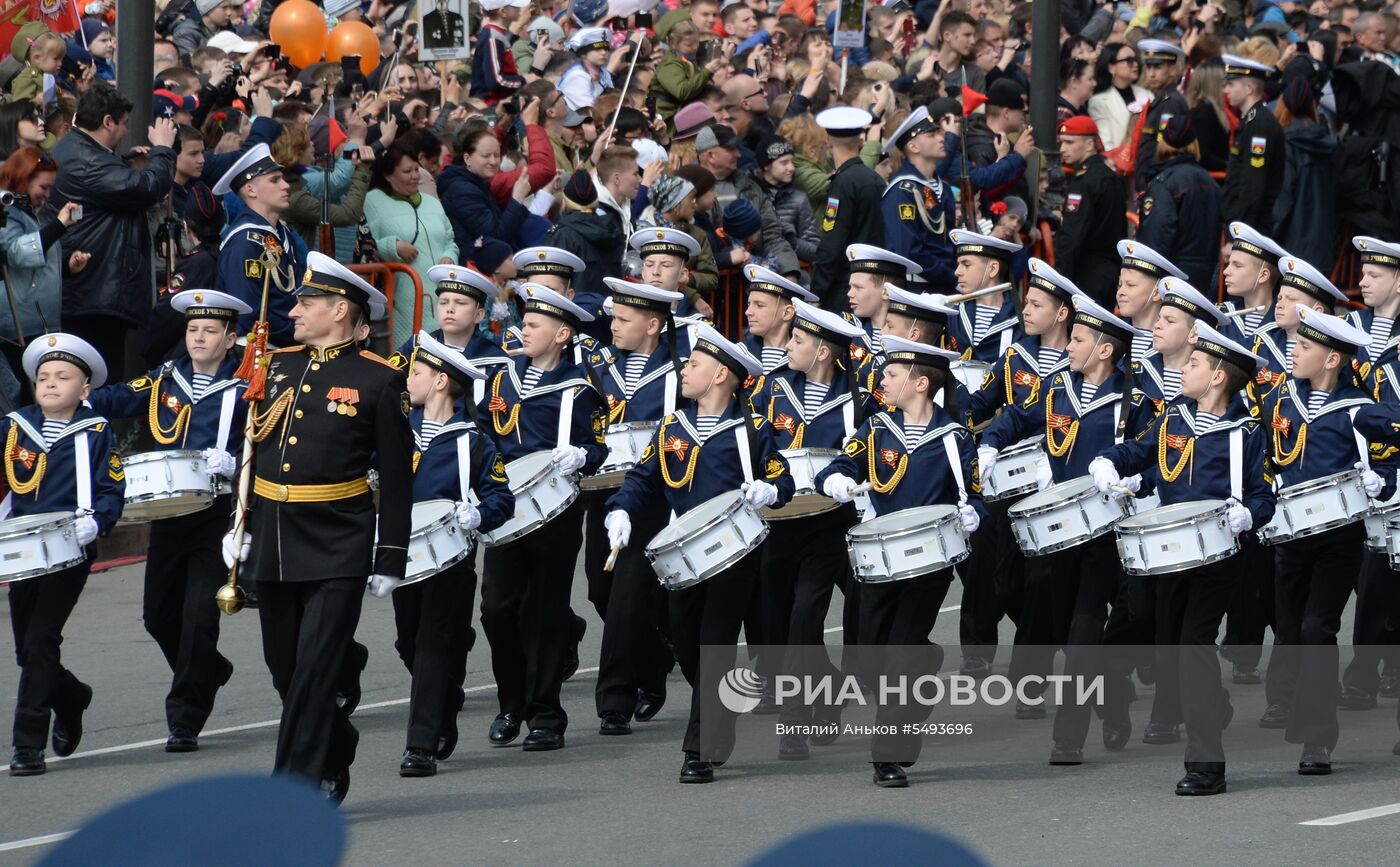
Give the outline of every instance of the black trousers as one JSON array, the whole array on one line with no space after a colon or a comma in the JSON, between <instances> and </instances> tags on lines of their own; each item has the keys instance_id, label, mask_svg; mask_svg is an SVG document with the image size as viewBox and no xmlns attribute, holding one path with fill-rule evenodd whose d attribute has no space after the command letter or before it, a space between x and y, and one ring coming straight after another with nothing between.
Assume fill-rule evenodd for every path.
<instances>
[{"instance_id":1,"label":"black trousers","mask_svg":"<svg viewBox=\"0 0 1400 867\"><path fill-rule=\"evenodd\" d=\"M1380 664L1384 662L1387 671L1393 674L1400 670L1400 585L1400 575L1390 568L1388 556L1384 553L1365 551L1357 579L1357 595L1353 631L1353 658L1342 674L1343 685L1376 697L1380 684Z\"/></svg>"},{"instance_id":2,"label":"black trousers","mask_svg":"<svg viewBox=\"0 0 1400 867\"><path fill-rule=\"evenodd\" d=\"M1269 669L1272 676L1277 665L1281 695L1290 697L1291 712L1286 737L1287 742L1335 748L1339 735L1336 704L1339 693L1337 637L1343 612L1356 582L1364 544L1364 526L1358 522L1331 531L1276 545L1276 612L1278 643Z\"/></svg>"},{"instance_id":3,"label":"black trousers","mask_svg":"<svg viewBox=\"0 0 1400 867\"><path fill-rule=\"evenodd\" d=\"M850 570L844 536L857 519L854 507L848 504L835 509L811 516L770 522L770 532L761 550L761 582L764 623L762 631L769 646L819 647L825 644L825 623L835 588L849 586ZM784 661L779 658L763 659L765 677L775 673ZM806 671L810 674L837 674L836 666L830 665L823 671Z\"/></svg>"},{"instance_id":4,"label":"black trousers","mask_svg":"<svg viewBox=\"0 0 1400 867\"><path fill-rule=\"evenodd\" d=\"M868 684L877 691L882 666L892 674L935 674L940 670L944 655L942 648L928 639L951 584L954 570L950 568L901 581L863 584L860 590L860 617L859 632L865 645L886 646L884 666L874 665L873 653L861 658ZM916 761L921 752L922 734L878 734L872 738L872 762ZM911 701L905 704L882 704L877 708L875 725L882 726L920 723L927 719L932 707Z\"/></svg>"},{"instance_id":5,"label":"black trousers","mask_svg":"<svg viewBox=\"0 0 1400 867\"><path fill-rule=\"evenodd\" d=\"M143 601L143 618L146 630L164 654L173 674L165 705L167 724L198 735L211 714L217 691L232 673L232 664L217 651L221 616L214 597L227 578L220 550L221 539L227 528L230 509L229 496L217 498L211 507L193 514L154 522L150 526L150 535Z\"/></svg>"},{"instance_id":6,"label":"black trousers","mask_svg":"<svg viewBox=\"0 0 1400 867\"><path fill-rule=\"evenodd\" d=\"M1051 558L1047 556L1023 558L1020 617L1016 622L1009 675L1014 681L1030 675L1046 677L1053 673L1056 639L1053 584L1054 576L1051 570ZM1039 690L1028 687L1027 694L1040 695ZM1067 622L1070 616L1066 613L1060 618Z\"/></svg>"},{"instance_id":7,"label":"black trousers","mask_svg":"<svg viewBox=\"0 0 1400 867\"><path fill-rule=\"evenodd\" d=\"M259 581L259 616L262 628L264 656L283 704L274 769L313 781L330 778L353 763L359 736L348 715L335 704L337 677L327 677L328 672L340 672L359 620L365 589L365 575L316 581L297 582Z\"/></svg>"},{"instance_id":8,"label":"black trousers","mask_svg":"<svg viewBox=\"0 0 1400 867\"><path fill-rule=\"evenodd\" d=\"M412 676L406 749L436 750L445 719L460 710L461 682L454 679L457 649L460 645L460 634L466 628L459 618L462 611L461 598L474 599L477 583L473 555L429 578L395 590L392 594L396 631L395 650Z\"/></svg>"},{"instance_id":9,"label":"black trousers","mask_svg":"<svg viewBox=\"0 0 1400 867\"><path fill-rule=\"evenodd\" d=\"M701 695L716 696L719 681L732 666L732 658L717 661L728 664L707 666L702 684L700 664L701 646L729 647L737 654L737 642L746 607L752 596L752 588L759 583L760 553L754 550L725 571L698 585L668 592L668 611L676 658L691 689L689 718L683 742L683 750L689 752L704 751L707 756L724 759L732 750L736 717L728 712L721 713L716 719L701 720Z\"/></svg>"},{"instance_id":10,"label":"black trousers","mask_svg":"<svg viewBox=\"0 0 1400 867\"><path fill-rule=\"evenodd\" d=\"M1016 603L1024 583L1023 568L1025 560L1011 532L1008 510L1016 502L1015 497L985 504L989 515L972 536L970 557L956 568L963 587L959 620L959 630L962 659L979 658L991 663L994 659L998 643L998 627L1003 615L1010 614L1014 622L1021 613Z\"/></svg>"},{"instance_id":11,"label":"black trousers","mask_svg":"<svg viewBox=\"0 0 1400 867\"><path fill-rule=\"evenodd\" d=\"M61 662L62 631L85 585L93 561L89 559L62 571L9 584L10 619L14 636L17 663L20 668L13 732L13 746L43 749L48 739L51 713L81 710L86 696L84 685Z\"/></svg>"},{"instance_id":12,"label":"black trousers","mask_svg":"<svg viewBox=\"0 0 1400 867\"><path fill-rule=\"evenodd\" d=\"M1239 558L1241 574L1229 606L1223 643L1226 648L1225 657L1242 668L1256 668L1260 663L1265 630L1275 625L1274 582L1274 548L1261 544L1254 532L1241 535L1242 548ZM1269 694L1268 701L1276 702L1276 696Z\"/></svg>"},{"instance_id":13,"label":"black trousers","mask_svg":"<svg viewBox=\"0 0 1400 867\"><path fill-rule=\"evenodd\" d=\"M544 729L563 733L568 723L560 698L567 644L573 640L570 598L574 569L582 542L583 504L577 500L567 510L521 539L488 549L485 554L481 622L489 643L501 714L514 714L532 729Z\"/></svg>"},{"instance_id":14,"label":"black trousers","mask_svg":"<svg viewBox=\"0 0 1400 867\"><path fill-rule=\"evenodd\" d=\"M1185 766L1187 770L1224 774L1225 763L1221 734L1230 711L1229 694L1221 683L1221 669L1215 643L1223 618L1239 583L1246 578L1241 573L1241 553L1226 560L1156 578L1157 616L1156 692L1152 713L1155 720L1160 705L1167 721L1185 720L1186 729Z\"/></svg>"},{"instance_id":15,"label":"black trousers","mask_svg":"<svg viewBox=\"0 0 1400 867\"><path fill-rule=\"evenodd\" d=\"M598 715L619 714L628 719L632 717L640 689L654 694L664 692L666 678L674 667L675 659L668 637L667 593L645 555L645 545L666 526L669 513L664 508L644 510L634 521L629 545L620 552L612 572L603 571L600 563L597 580L590 574L589 588L590 598L604 623L595 700Z\"/></svg>"},{"instance_id":16,"label":"black trousers","mask_svg":"<svg viewBox=\"0 0 1400 867\"><path fill-rule=\"evenodd\" d=\"M1137 660L1110 647L1132 644L1140 632L1130 603L1134 597L1128 586L1130 580L1122 570L1112 532L1075 547L1048 555L1051 584L1054 631L1052 644L1065 646L1064 675L1104 678L1104 703L1095 709L1105 721L1127 721L1130 690L1128 676ZM1054 743L1081 748L1086 740L1090 717L1090 706L1067 701L1057 706L1053 728Z\"/></svg>"}]
</instances>

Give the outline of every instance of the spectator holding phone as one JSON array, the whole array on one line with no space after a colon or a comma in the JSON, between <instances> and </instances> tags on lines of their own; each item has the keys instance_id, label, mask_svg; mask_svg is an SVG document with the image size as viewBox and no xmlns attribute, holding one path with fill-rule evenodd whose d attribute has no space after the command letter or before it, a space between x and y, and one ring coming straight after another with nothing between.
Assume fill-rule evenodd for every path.
<instances>
[{"instance_id":1,"label":"spectator holding phone","mask_svg":"<svg viewBox=\"0 0 1400 867\"><path fill-rule=\"evenodd\" d=\"M701 32L690 20L677 22L670 30L668 46L657 68L651 84L651 93L656 95L657 110L661 117L670 120L680 107L697 99L712 79L716 71L729 62L722 54L703 63L698 57L701 41Z\"/></svg>"}]
</instances>

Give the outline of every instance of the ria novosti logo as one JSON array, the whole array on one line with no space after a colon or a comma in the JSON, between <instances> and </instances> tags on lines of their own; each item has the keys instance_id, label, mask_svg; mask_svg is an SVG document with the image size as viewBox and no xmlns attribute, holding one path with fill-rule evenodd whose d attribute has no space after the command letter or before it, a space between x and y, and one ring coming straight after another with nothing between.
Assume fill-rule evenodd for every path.
<instances>
[{"instance_id":1,"label":"ria novosti logo","mask_svg":"<svg viewBox=\"0 0 1400 867\"><path fill-rule=\"evenodd\" d=\"M763 688L763 679L750 669L739 667L731 670L719 681L717 689L720 700L723 706L732 713L741 714L751 713L761 702Z\"/></svg>"}]
</instances>

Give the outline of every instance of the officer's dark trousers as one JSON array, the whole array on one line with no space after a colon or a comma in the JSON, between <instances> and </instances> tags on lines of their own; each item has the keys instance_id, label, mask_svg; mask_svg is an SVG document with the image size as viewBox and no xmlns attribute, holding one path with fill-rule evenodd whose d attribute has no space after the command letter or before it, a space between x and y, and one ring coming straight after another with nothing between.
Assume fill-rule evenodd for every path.
<instances>
[{"instance_id":1,"label":"officer's dark trousers","mask_svg":"<svg viewBox=\"0 0 1400 867\"><path fill-rule=\"evenodd\" d=\"M601 571L596 581L590 576L590 596L604 623L595 700L598 715L619 714L628 719L632 717L640 689L653 693L664 693L666 677L674 666L674 655L667 638L667 593L645 555L645 546L667 523L670 514L665 508L644 509L634 520L629 545L621 551L612 572Z\"/></svg>"},{"instance_id":2,"label":"officer's dark trousers","mask_svg":"<svg viewBox=\"0 0 1400 867\"><path fill-rule=\"evenodd\" d=\"M459 710L460 684L454 680L456 650L460 645L460 633L468 627L460 621L462 597L474 600L477 582L473 555L428 579L395 589L392 596L397 636L394 648L412 676L406 748L435 751L445 720Z\"/></svg>"},{"instance_id":3,"label":"officer's dark trousers","mask_svg":"<svg viewBox=\"0 0 1400 867\"><path fill-rule=\"evenodd\" d=\"M1050 556L1024 557L1020 613L1016 625L1009 676L1014 682L1028 676L1048 677L1053 672L1056 641L1053 581ZM1039 695L1041 691L1028 684L1026 689L1027 695Z\"/></svg>"},{"instance_id":4,"label":"officer's dark trousers","mask_svg":"<svg viewBox=\"0 0 1400 867\"><path fill-rule=\"evenodd\" d=\"M336 678L326 674L340 671L359 620L365 589L365 575L316 581L259 581L258 588L260 603L258 610L263 634L264 656L283 704L274 769L315 781L328 779L353 764L359 737L347 714L335 704Z\"/></svg>"},{"instance_id":5,"label":"officer's dark trousers","mask_svg":"<svg viewBox=\"0 0 1400 867\"><path fill-rule=\"evenodd\" d=\"M90 558L76 566L57 572L9 584L9 607L18 664L20 669L13 733L13 746L43 749L48 738L51 713L75 712L83 709L87 694L83 684L61 664L60 648L63 640L62 631L86 582L92 562Z\"/></svg>"},{"instance_id":6,"label":"officer's dark trousers","mask_svg":"<svg viewBox=\"0 0 1400 867\"><path fill-rule=\"evenodd\" d=\"M682 748L688 752L704 751L706 757L724 760L732 750L736 717L728 712L720 712L715 719L705 718L702 739L701 695L714 699L718 694L718 681L732 668L741 624L753 587L759 580L760 553L755 550L726 570L698 585L668 592L669 617L676 658L691 689L689 717ZM701 682L701 646L729 647L729 655L704 669L705 681Z\"/></svg>"},{"instance_id":7,"label":"officer's dark trousers","mask_svg":"<svg viewBox=\"0 0 1400 867\"><path fill-rule=\"evenodd\" d=\"M1048 555L1054 623L1054 643L1065 647L1064 675L1089 679L1102 675L1104 679L1103 704L1095 709L1102 719L1123 723L1127 721L1130 684L1127 677L1137 660L1113 648L1131 643L1138 631L1129 602L1132 596L1126 585L1130 579L1123 574L1112 532L1069 549ZM1064 692L1066 700L1056 708L1052 738L1057 744L1082 748L1087 737L1091 708L1072 700L1079 689L1072 681Z\"/></svg>"},{"instance_id":8,"label":"officer's dark trousers","mask_svg":"<svg viewBox=\"0 0 1400 867\"><path fill-rule=\"evenodd\" d=\"M1343 611L1356 583L1364 542L1364 524L1358 522L1336 529L1276 546L1276 614L1279 639L1269 671L1280 665L1279 686L1291 709L1286 737L1287 742L1334 748L1338 740L1337 701L1339 689L1337 636Z\"/></svg>"},{"instance_id":9,"label":"officer's dark trousers","mask_svg":"<svg viewBox=\"0 0 1400 867\"><path fill-rule=\"evenodd\" d=\"M227 578L219 543L227 528L230 497L219 497L210 508L189 515L152 522L149 543L142 614L146 630L158 645L174 674L166 701L167 725L198 735L211 713L217 691L232 675L233 665L217 651L221 614L214 597Z\"/></svg>"},{"instance_id":10,"label":"officer's dark trousers","mask_svg":"<svg viewBox=\"0 0 1400 867\"><path fill-rule=\"evenodd\" d=\"M489 548L485 553L481 621L489 643L501 714L511 714L525 722L530 730L541 729L564 733L568 721L560 699L567 644L574 640L571 630L570 597L575 566L582 543L583 504L577 500L565 512L518 540Z\"/></svg>"},{"instance_id":11,"label":"officer's dark trousers","mask_svg":"<svg viewBox=\"0 0 1400 867\"><path fill-rule=\"evenodd\" d=\"M892 689L900 676L908 676L908 684L918 677L938 673L944 657L943 649L930 641L929 637L953 579L953 570L949 568L902 581L861 584L859 633L864 644L882 646L884 651L863 653L860 660L868 684L880 699L880 678L883 673ZM877 734L872 740L872 761L914 763L921 753L922 734ZM877 706L875 725L882 727L921 723L929 717L932 707L914 701L910 700L902 704L895 700Z\"/></svg>"},{"instance_id":12,"label":"officer's dark trousers","mask_svg":"<svg viewBox=\"0 0 1400 867\"><path fill-rule=\"evenodd\" d=\"M985 504L989 515L973 535L971 555L956 569L964 587L958 618L962 659L977 658L993 663L998 643L998 626L1004 614L1010 614L1015 621L1020 612L1007 606L1019 595L1024 561L1010 527L1007 511L1016 501L1016 497Z\"/></svg>"},{"instance_id":13,"label":"officer's dark trousers","mask_svg":"<svg viewBox=\"0 0 1400 867\"><path fill-rule=\"evenodd\" d=\"M1357 582L1357 595L1353 631L1353 658L1344 671L1342 679L1343 685L1375 697L1380 687L1380 663L1384 661L1388 672L1393 674L1400 670L1400 623L1400 575L1390 568L1388 557L1385 553L1366 551L1363 556Z\"/></svg>"},{"instance_id":14,"label":"officer's dark trousers","mask_svg":"<svg viewBox=\"0 0 1400 867\"><path fill-rule=\"evenodd\" d=\"M1227 649L1225 653L1226 658L1243 668L1256 668L1260 663L1265 630L1274 625L1274 548L1262 544L1254 533L1247 533L1241 536L1242 550L1239 559L1240 580L1230 603L1223 642ZM1267 701L1276 702L1276 697L1270 693Z\"/></svg>"},{"instance_id":15,"label":"officer's dark trousers","mask_svg":"<svg viewBox=\"0 0 1400 867\"><path fill-rule=\"evenodd\" d=\"M1156 577L1156 637L1156 691L1153 708L1154 718L1162 705L1165 720L1185 720L1187 739L1184 764L1187 770L1224 774L1225 766L1221 735L1229 711L1229 694L1221 683L1221 670L1215 643L1225 612L1236 591L1236 585L1245 579L1241 553L1224 560L1192 569Z\"/></svg>"}]
</instances>

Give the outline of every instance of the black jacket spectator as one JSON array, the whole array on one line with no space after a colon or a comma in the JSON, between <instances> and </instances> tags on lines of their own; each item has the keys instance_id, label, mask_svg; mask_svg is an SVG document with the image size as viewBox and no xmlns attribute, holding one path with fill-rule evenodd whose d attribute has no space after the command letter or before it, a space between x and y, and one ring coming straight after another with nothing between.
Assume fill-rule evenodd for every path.
<instances>
[{"instance_id":1,"label":"black jacket spectator","mask_svg":"<svg viewBox=\"0 0 1400 867\"><path fill-rule=\"evenodd\" d=\"M1136 238L1184 270L1191 285L1212 296L1210 287L1219 259L1220 193L1218 185L1190 154L1180 153L1156 163L1157 173L1148 186L1140 206L1140 225Z\"/></svg>"}]
</instances>

